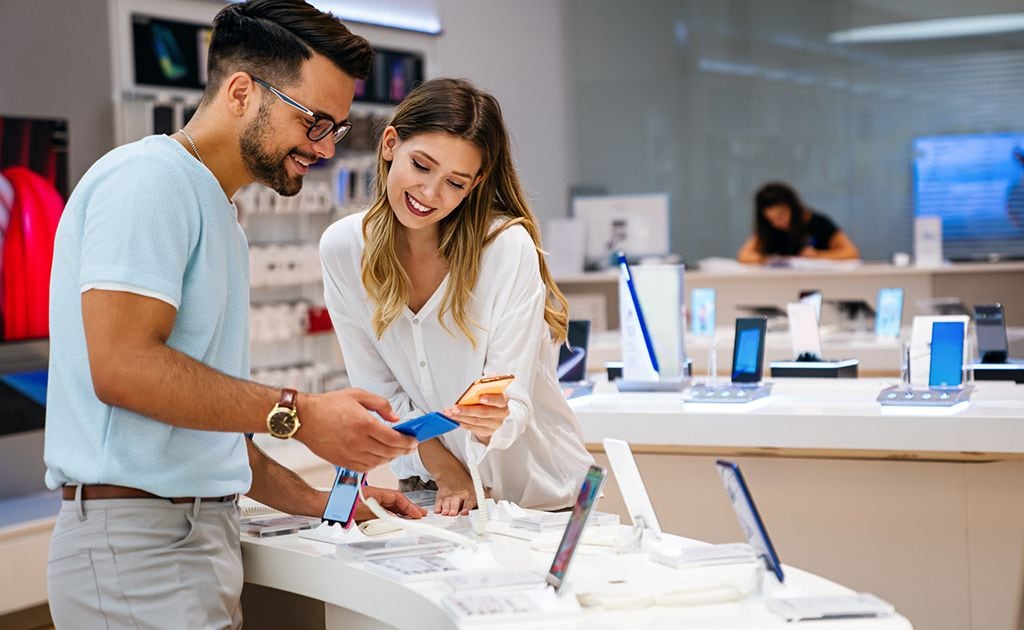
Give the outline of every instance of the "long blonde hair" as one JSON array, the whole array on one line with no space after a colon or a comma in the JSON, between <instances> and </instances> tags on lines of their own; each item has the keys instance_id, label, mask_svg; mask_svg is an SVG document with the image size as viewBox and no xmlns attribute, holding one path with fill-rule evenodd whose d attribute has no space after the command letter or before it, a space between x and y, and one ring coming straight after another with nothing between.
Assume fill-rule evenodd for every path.
<instances>
[{"instance_id":1,"label":"long blonde hair","mask_svg":"<svg viewBox=\"0 0 1024 630\"><path fill-rule=\"evenodd\" d=\"M438 315L443 327L445 314L450 312L454 322L475 348L476 342L467 308L479 275L483 250L504 230L520 224L531 237L537 252L540 274L547 291L544 317L554 341L561 343L566 339L568 322L568 303L549 273L541 245L540 230L521 188L511 157L510 144L499 105L494 97L465 80L440 78L428 81L414 89L399 105L390 123L401 140L426 132L447 132L472 143L482 153L481 180L455 210L441 221L439 250L449 269L449 279ZM392 163L384 159L381 145L378 149L376 199L363 220L364 249L361 262L361 282L374 304L373 327L378 339L401 313L410 298L410 280L400 263L396 246L399 222L388 201L387 178ZM501 226L490 232L491 224L499 217L508 218Z\"/></svg>"}]
</instances>

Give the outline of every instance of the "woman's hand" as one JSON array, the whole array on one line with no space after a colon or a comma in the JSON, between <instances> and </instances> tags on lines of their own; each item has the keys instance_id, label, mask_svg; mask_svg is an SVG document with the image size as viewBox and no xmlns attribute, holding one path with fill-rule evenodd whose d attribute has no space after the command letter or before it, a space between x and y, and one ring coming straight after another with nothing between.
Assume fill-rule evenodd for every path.
<instances>
[{"instance_id":1,"label":"woman's hand","mask_svg":"<svg viewBox=\"0 0 1024 630\"><path fill-rule=\"evenodd\" d=\"M434 508L435 513L448 516L464 515L477 506L476 496L471 477L466 468L453 458L454 462L443 470L432 471L438 490Z\"/></svg>"},{"instance_id":2,"label":"woman's hand","mask_svg":"<svg viewBox=\"0 0 1024 630\"><path fill-rule=\"evenodd\" d=\"M799 257L810 258L818 258L818 251L813 247L808 245L802 248L799 253Z\"/></svg>"},{"instance_id":3,"label":"woman's hand","mask_svg":"<svg viewBox=\"0 0 1024 630\"><path fill-rule=\"evenodd\" d=\"M508 416L508 404L509 398L506 393L490 394L481 397L479 405L454 405L443 412L447 416L451 418L475 435L481 443L488 444L491 437L502 425L504 421Z\"/></svg>"}]
</instances>

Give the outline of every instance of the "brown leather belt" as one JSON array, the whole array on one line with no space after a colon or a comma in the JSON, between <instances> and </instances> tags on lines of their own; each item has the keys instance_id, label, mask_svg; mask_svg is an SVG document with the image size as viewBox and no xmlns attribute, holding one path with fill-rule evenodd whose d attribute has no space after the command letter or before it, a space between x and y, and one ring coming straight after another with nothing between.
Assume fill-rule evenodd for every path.
<instances>
[{"instance_id":1,"label":"brown leather belt","mask_svg":"<svg viewBox=\"0 0 1024 630\"><path fill-rule=\"evenodd\" d=\"M139 489L115 485L82 485L82 500L133 499L137 498L152 499L163 499L175 504L182 503L193 503L197 497L162 497ZM230 502L236 500L237 496L233 494L217 497L201 497L201 502ZM77 485L67 485L62 488L63 500L75 500Z\"/></svg>"}]
</instances>

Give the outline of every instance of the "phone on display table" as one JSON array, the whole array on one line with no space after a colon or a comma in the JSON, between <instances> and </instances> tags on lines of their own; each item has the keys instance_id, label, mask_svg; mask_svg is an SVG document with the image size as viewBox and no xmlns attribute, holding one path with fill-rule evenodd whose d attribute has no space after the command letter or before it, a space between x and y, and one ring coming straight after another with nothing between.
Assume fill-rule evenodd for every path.
<instances>
[{"instance_id":1,"label":"phone on display table","mask_svg":"<svg viewBox=\"0 0 1024 630\"><path fill-rule=\"evenodd\" d=\"M436 411L392 426L396 431L414 437L420 442L428 440L458 428L459 424Z\"/></svg>"},{"instance_id":2,"label":"phone on display table","mask_svg":"<svg viewBox=\"0 0 1024 630\"><path fill-rule=\"evenodd\" d=\"M959 387L962 383L965 327L963 322L934 322L932 330L929 371L929 387Z\"/></svg>"},{"instance_id":3,"label":"phone on display table","mask_svg":"<svg viewBox=\"0 0 1024 630\"><path fill-rule=\"evenodd\" d=\"M987 305L974 305L974 315L979 359L983 363L1005 363L1008 357L1008 341L1005 326L1003 307L999 303Z\"/></svg>"},{"instance_id":4,"label":"phone on display table","mask_svg":"<svg viewBox=\"0 0 1024 630\"><path fill-rule=\"evenodd\" d=\"M480 404L480 400L481 396L499 394L503 393L510 384L514 380L515 376L510 374L502 375L486 376L475 380L459 398L456 403L458 405L473 405Z\"/></svg>"},{"instance_id":5,"label":"phone on display table","mask_svg":"<svg viewBox=\"0 0 1024 630\"><path fill-rule=\"evenodd\" d=\"M785 581L781 563L755 504L738 464L724 460L717 460L716 466L736 515L750 545L763 560L767 568L776 576L780 583Z\"/></svg>"},{"instance_id":6,"label":"phone on display table","mask_svg":"<svg viewBox=\"0 0 1024 630\"><path fill-rule=\"evenodd\" d=\"M591 466L585 476L551 566L546 580L557 592L561 589L576 552L584 531L590 519L594 507L600 494L606 475L605 470L597 466Z\"/></svg>"},{"instance_id":7,"label":"phone on display table","mask_svg":"<svg viewBox=\"0 0 1024 630\"><path fill-rule=\"evenodd\" d=\"M759 383L762 378L767 318L762 317L747 317L737 318L736 322L734 348L732 367L732 382L737 383Z\"/></svg>"},{"instance_id":8,"label":"phone on display table","mask_svg":"<svg viewBox=\"0 0 1024 630\"><path fill-rule=\"evenodd\" d=\"M350 527L353 521L355 509L358 501L360 484L365 484L364 475L341 467L336 467L336 475L322 519L329 524L339 524L346 528Z\"/></svg>"},{"instance_id":9,"label":"phone on display table","mask_svg":"<svg viewBox=\"0 0 1024 630\"><path fill-rule=\"evenodd\" d=\"M878 292L876 303L875 335L879 337L890 338L899 338L902 322L902 315L904 296L903 288L881 288Z\"/></svg>"}]
</instances>

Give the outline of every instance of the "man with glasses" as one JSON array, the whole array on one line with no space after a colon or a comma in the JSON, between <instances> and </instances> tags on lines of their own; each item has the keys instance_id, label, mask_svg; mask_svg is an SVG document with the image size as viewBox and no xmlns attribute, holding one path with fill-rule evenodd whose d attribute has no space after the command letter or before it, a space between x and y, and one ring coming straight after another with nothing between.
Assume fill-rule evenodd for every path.
<instances>
[{"instance_id":1,"label":"man with glasses","mask_svg":"<svg viewBox=\"0 0 1024 630\"><path fill-rule=\"evenodd\" d=\"M208 82L201 106L187 126L171 136L152 136L109 152L84 175L69 200L57 232L51 284L51 346L45 449L48 486L62 490L63 502L51 542L48 572L50 607L57 627L239 627L242 573L236 496L244 493L287 513L320 516L328 497L262 453L244 434L263 431L283 439L295 437L326 461L362 472L416 449L416 442L376 419L397 420L385 399L356 389L309 395L249 382L248 249L231 197L241 186L258 181L285 195L296 195L312 163L331 158L350 125L347 120L357 78L367 77L372 48L333 17L297 0L254 0L227 6L216 17L209 51ZM397 512L417 518L425 513L393 491L369 488L365 491Z\"/></svg>"}]
</instances>

